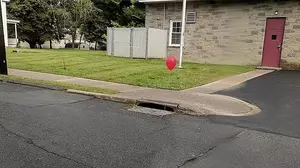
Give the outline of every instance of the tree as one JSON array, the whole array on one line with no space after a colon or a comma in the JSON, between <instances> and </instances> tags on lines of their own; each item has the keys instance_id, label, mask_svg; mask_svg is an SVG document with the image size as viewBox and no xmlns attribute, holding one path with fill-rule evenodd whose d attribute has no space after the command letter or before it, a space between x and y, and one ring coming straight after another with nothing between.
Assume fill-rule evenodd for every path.
<instances>
[{"instance_id":1,"label":"tree","mask_svg":"<svg viewBox=\"0 0 300 168\"><path fill-rule=\"evenodd\" d=\"M140 3L135 0L131 0L131 4L123 8L123 18L121 18L123 23L123 25L125 25L128 27L143 27L145 24L145 8L144 4ZM122 26L122 23L121 24Z\"/></svg>"},{"instance_id":2,"label":"tree","mask_svg":"<svg viewBox=\"0 0 300 168\"><path fill-rule=\"evenodd\" d=\"M92 11L91 12L90 17L88 17L83 25L82 29L82 33L84 34L85 39L89 42L95 42L95 50L97 47L97 42L98 44L101 43L104 39L104 35L106 32L107 27L105 26L108 25L108 24L104 18L103 19L103 14L101 10L97 8L94 7Z\"/></svg>"},{"instance_id":3,"label":"tree","mask_svg":"<svg viewBox=\"0 0 300 168\"><path fill-rule=\"evenodd\" d=\"M69 18L70 28L69 28L71 36L72 36L72 46L74 49L75 44L75 40L77 37L77 33L79 29L84 23L89 16L93 8L93 4L91 0L67 0L71 3L68 3L66 8Z\"/></svg>"},{"instance_id":4,"label":"tree","mask_svg":"<svg viewBox=\"0 0 300 168\"><path fill-rule=\"evenodd\" d=\"M19 27L19 37L21 41L25 41L29 43L30 47L31 48L35 48L37 43L41 45L43 43L42 36L46 34L47 34L47 28L51 26L49 22L50 18L48 15L48 6L46 2L47 1L39 0L15 0L9 5L8 9L9 13L21 21Z\"/></svg>"},{"instance_id":5,"label":"tree","mask_svg":"<svg viewBox=\"0 0 300 168\"><path fill-rule=\"evenodd\" d=\"M40 47L44 42L48 40L52 41L54 39L58 40L62 39L65 33L65 29L63 26L62 22L64 22L64 9L62 8L62 4L60 0L14 0L9 4L8 9L9 16L13 17L20 20L19 31L19 37L21 41L25 41L29 43L30 48L35 48L37 43Z\"/></svg>"},{"instance_id":6,"label":"tree","mask_svg":"<svg viewBox=\"0 0 300 168\"><path fill-rule=\"evenodd\" d=\"M115 24L122 26L129 27L140 27L144 26L145 16L145 5L142 3L140 3L136 0L93 0L94 3L96 7L102 10L104 19L107 21L105 22L110 24L106 26L112 26Z\"/></svg>"},{"instance_id":7,"label":"tree","mask_svg":"<svg viewBox=\"0 0 300 168\"><path fill-rule=\"evenodd\" d=\"M49 30L47 35L45 35L45 39L49 40L50 42L50 47L52 50L52 40L56 40L59 41L64 38L66 33L68 33L67 28L69 24L68 19L67 12L65 6L64 0L48 0L50 6L49 9L48 14L50 17L51 18L50 21L51 26Z\"/></svg>"}]
</instances>

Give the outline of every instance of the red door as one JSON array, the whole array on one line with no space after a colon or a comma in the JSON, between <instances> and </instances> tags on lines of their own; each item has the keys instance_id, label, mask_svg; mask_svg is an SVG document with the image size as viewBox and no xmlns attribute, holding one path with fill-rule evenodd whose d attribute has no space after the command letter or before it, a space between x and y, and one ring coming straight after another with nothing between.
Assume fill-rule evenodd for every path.
<instances>
[{"instance_id":1,"label":"red door","mask_svg":"<svg viewBox=\"0 0 300 168\"><path fill-rule=\"evenodd\" d=\"M266 24L265 34L263 51L262 62L262 66L273 67L279 67L280 65L283 38L285 25L285 18L268 18Z\"/></svg>"}]
</instances>

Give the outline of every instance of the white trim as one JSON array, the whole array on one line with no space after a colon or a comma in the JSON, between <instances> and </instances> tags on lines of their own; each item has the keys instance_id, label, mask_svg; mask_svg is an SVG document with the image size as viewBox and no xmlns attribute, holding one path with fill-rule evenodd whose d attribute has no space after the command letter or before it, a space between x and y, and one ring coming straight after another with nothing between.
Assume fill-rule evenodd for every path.
<instances>
[{"instance_id":1,"label":"white trim","mask_svg":"<svg viewBox=\"0 0 300 168\"><path fill-rule=\"evenodd\" d=\"M7 23L10 24L16 24L20 23L20 20L17 20L7 19Z\"/></svg>"},{"instance_id":2,"label":"white trim","mask_svg":"<svg viewBox=\"0 0 300 168\"><path fill-rule=\"evenodd\" d=\"M172 47L180 47L180 44L172 44L172 39L173 27L173 23L176 22L183 22L180 20L170 20L169 27L169 46Z\"/></svg>"}]
</instances>

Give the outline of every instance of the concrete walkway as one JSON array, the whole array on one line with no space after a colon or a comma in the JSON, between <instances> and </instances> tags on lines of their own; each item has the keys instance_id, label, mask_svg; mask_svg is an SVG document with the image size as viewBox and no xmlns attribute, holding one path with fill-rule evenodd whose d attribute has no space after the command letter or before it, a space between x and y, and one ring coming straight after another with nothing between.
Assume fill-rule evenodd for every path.
<instances>
[{"instance_id":1,"label":"concrete walkway","mask_svg":"<svg viewBox=\"0 0 300 168\"><path fill-rule=\"evenodd\" d=\"M260 76L273 72L275 70L262 70L259 69L245 73L233 76L228 77L208 84L193 88L184 90L184 92L201 93L212 93L216 92L233 87L234 86L242 83Z\"/></svg>"},{"instance_id":2,"label":"concrete walkway","mask_svg":"<svg viewBox=\"0 0 300 168\"><path fill-rule=\"evenodd\" d=\"M120 92L119 94L111 95L106 95L83 92L78 92L79 93L99 96L101 98L107 98L109 97L113 100L117 100L125 102L128 102L127 99L132 100L148 99L149 100L160 101L179 104L180 109L191 114L198 115L214 115L237 116L253 115L260 112L259 108L246 102L228 96L224 96L213 94L214 95L208 94L219 90L226 89L233 86L250 79L263 75L273 71L257 70L243 74L231 77L206 85L182 91L175 91L142 87L114 83L87 79L74 77L27 71L13 69L9 69L9 75L18 76L28 78L44 80L49 80L81 85L88 86L106 88L116 90ZM70 91L75 92L77 91Z\"/></svg>"},{"instance_id":3,"label":"concrete walkway","mask_svg":"<svg viewBox=\"0 0 300 168\"><path fill-rule=\"evenodd\" d=\"M57 75L46 73L37 72L21 70L13 69L9 69L9 75L17 76L27 78L42 80L47 80L61 82L72 84L76 84L85 86L96 87L105 88L115 90L121 92L131 92L141 90L150 89L148 88L141 87L135 86L115 83L102 81L87 79L83 78L73 77L61 75Z\"/></svg>"}]
</instances>

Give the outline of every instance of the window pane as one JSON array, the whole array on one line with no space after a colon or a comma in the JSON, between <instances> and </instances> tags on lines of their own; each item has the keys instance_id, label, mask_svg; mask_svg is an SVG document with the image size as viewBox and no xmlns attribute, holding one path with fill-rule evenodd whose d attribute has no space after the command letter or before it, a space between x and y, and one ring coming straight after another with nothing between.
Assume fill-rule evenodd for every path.
<instances>
[{"instance_id":1,"label":"window pane","mask_svg":"<svg viewBox=\"0 0 300 168\"><path fill-rule=\"evenodd\" d=\"M176 27L177 23L178 22L173 22L173 27Z\"/></svg>"},{"instance_id":2,"label":"window pane","mask_svg":"<svg viewBox=\"0 0 300 168\"><path fill-rule=\"evenodd\" d=\"M172 39L171 44L176 44L176 39Z\"/></svg>"},{"instance_id":3,"label":"window pane","mask_svg":"<svg viewBox=\"0 0 300 168\"><path fill-rule=\"evenodd\" d=\"M181 22L178 22L178 27L181 27Z\"/></svg>"},{"instance_id":4,"label":"window pane","mask_svg":"<svg viewBox=\"0 0 300 168\"><path fill-rule=\"evenodd\" d=\"M178 34L174 33L172 35L172 44L180 44L180 34L176 33Z\"/></svg>"}]
</instances>

